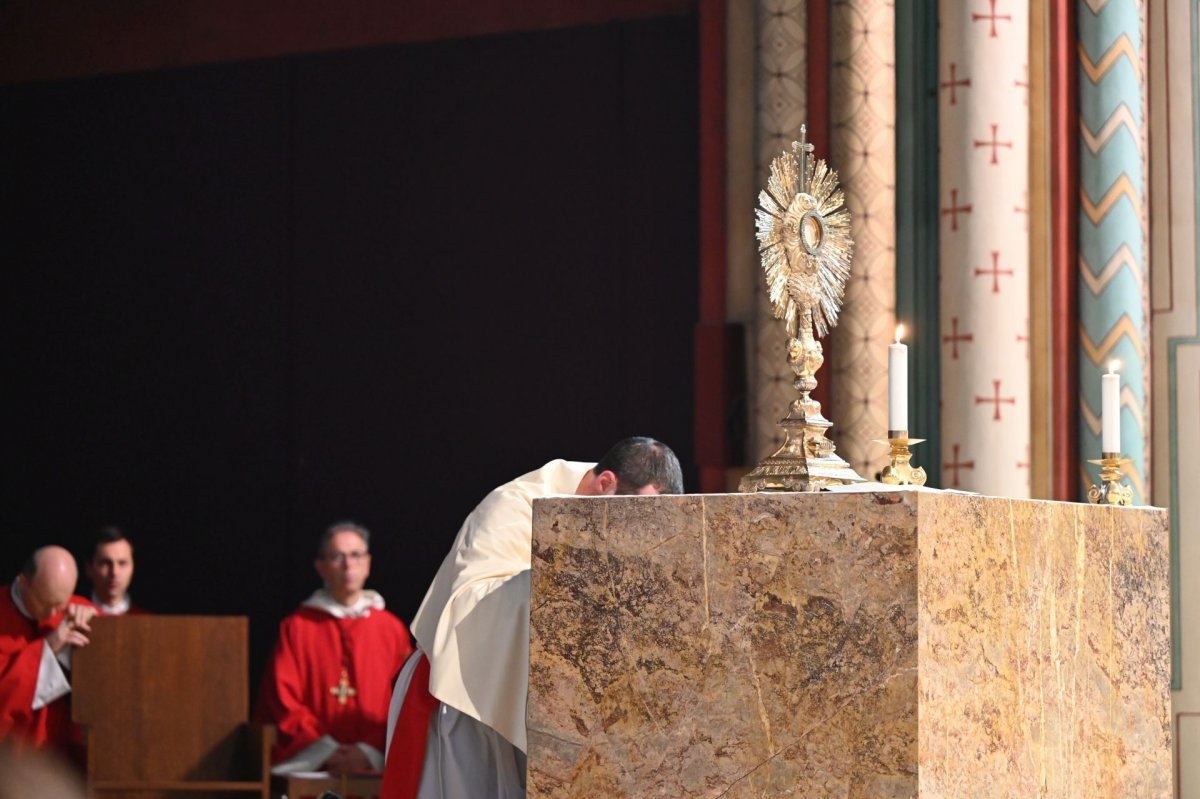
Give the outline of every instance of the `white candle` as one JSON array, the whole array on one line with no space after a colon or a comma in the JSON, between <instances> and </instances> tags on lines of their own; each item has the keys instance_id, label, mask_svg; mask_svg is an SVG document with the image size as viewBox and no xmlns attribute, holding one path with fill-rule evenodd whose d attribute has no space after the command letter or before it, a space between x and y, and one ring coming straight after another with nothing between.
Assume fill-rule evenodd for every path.
<instances>
[{"instance_id":1,"label":"white candle","mask_svg":"<svg viewBox=\"0 0 1200 799\"><path fill-rule=\"evenodd\" d=\"M895 343L888 347L888 368L889 404L888 423L890 431L908 431L907 396L907 346L899 342L904 333L904 324L897 325Z\"/></svg>"},{"instance_id":2,"label":"white candle","mask_svg":"<svg viewBox=\"0 0 1200 799\"><path fill-rule=\"evenodd\" d=\"M1116 372L1120 362L1115 360L1109 363L1109 373L1102 375L1102 452L1111 453L1120 453L1120 376Z\"/></svg>"}]
</instances>

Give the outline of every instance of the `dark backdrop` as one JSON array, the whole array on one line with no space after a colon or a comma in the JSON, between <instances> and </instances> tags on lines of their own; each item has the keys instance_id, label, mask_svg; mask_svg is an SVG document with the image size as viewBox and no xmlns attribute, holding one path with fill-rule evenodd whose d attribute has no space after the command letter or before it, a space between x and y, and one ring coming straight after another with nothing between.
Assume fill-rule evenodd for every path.
<instances>
[{"instance_id":1,"label":"dark backdrop","mask_svg":"<svg viewBox=\"0 0 1200 799\"><path fill-rule=\"evenodd\" d=\"M160 612L249 615L256 675L280 619L317 585L311 562L316 537L333 519L354 518L375 532L372 582L400 617L409 620L465 515L490 488L555 457L595 460L612 440L630 433L657 435L676 447L692 485L692 329L696 316L697 67L695 18L690 16L70 81L0 87L5 435L2 500L3 583L36 545L58 541L85 556L87 539L101 523L125 525L138 546L134 599Z\"/></svg>"}]
</instances>

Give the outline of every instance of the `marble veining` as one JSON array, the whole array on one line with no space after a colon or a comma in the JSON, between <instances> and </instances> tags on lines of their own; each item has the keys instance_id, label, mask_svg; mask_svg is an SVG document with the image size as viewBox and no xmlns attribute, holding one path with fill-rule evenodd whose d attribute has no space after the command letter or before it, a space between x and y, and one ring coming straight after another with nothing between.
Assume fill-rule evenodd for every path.
<instances>
[{"instance_id":1,"label":"marble veining","mask_svg":"<svg viewBox=\"0 0 1200 799\"><path fill-rule=\"evenodd\" d=\"M529 797L745 797L1170 796L1167 514L1157 509L1123 509L945 494L896 492L872 494L781 494L543 499L535 502L529 700Z\"/></svg>"}]
</instances>

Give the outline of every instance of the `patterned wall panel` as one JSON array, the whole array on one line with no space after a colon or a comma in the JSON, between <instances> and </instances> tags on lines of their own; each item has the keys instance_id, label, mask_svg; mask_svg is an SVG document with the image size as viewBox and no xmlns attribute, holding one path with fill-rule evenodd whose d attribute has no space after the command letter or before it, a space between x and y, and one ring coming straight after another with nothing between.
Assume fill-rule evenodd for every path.
<instances>
[{"instance_id":1,"label":"patterned wall panel","mask_svg":"<svg viewBox=\"0 0 1200 799\"><path fill-rule=\"evenodd\" d=\"M1148 12L1151 197L1150 234L1153 445L1152 449L1153 503L1171 508L1172 566L1173 709L1176 715L1176 797L1200 797L1200 644L1200 493L1193 489L1200 484L1200 370L1200 137L1200 6L1193 0L1152 0Z\"/></svg>"},{"instance_id":2,"label":"patterned wall panel","mask_svg":"<svg viewBox=\"0 0 1200 799\"><path fill-rule=\"evenodd\" d=\"M771 160L797 140L807 113L805 92L807 50L805 0L761 0L757 6L759 36L757 65L758 103L757 186L765 187ZM782 432L776 424L787 412L788 404L798 395L792 385L794 377L787 363L785 349L787 337L782 323L774 318L760 269L756 278L756 315L754 356L753 451L751 455L756 463L783 444ZM744 212L753 215L752 206Z\"/></svg>"},{"instance_id":3,"label":"patterned wall panel","mask_svg":"<svg viewBox=\"0 0 1200 799\"><path fill-rule=\"evenodd\" d=\"M871 480L887 462L887 449L871 441L887 436L887 346L893 341L895 330L895 29L894 4L888 0L835 0L831 12L831 165L838 170L852 220L855 248L852 274L838 326L833 333L831 410L826 414L834 423L833 439L837 442L838 452L861 476Z\"/></svg>"},{"instance_id":4,"label":"patterned wall panel","mask_svg":"<svg viewBox=\"0 0 1200 799\"><path fill-rule=\"evenodd\" d=\"M1097 478L1098 468L1084 462L1100 456L1100 378L1112 358L1121 361L1121 449L1133 461L1127 472L1138 505L1149 501L1149 309L1147 184L1145 0L1078 0L1077 11L1079 44L1080 160L1079 281L1079 357L1081 493Z\"/></svg>"},{"instance_id":5,"label":"patterned wall panel","mask_svg":"<svg viewBox=\"0 0 1200 799\"><path fill-rule=\"evenodd\" d=\"M1028 4L1017 0L940 0L939 111L941 221L940 240L941 271L942 486L1015 497L1030 496L1030 420L1028 171L1029 165L1028 46L1029 32Z\"/></svg>"}]
</instances>

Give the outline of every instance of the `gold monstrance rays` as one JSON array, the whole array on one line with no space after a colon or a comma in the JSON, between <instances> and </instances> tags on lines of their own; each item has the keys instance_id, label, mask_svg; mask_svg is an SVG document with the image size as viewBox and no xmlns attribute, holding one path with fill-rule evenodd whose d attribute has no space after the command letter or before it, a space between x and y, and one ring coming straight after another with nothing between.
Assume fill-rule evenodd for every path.
<instances>
[{"instance_id":1,"label":"gold monstrance rays","mask_svg":"<svg viewBox=\"0 0 1200 799\"><path fill-rule=\"evenodd\" d=\"M824 434L833 424L822 416L820 404L809 396L817 384L815 373L823 362L822 347L813 335L824 337L836 324L850 270L853 244L850 234L850 216L835 174L823 161L811 159L813 147L806 142L806 130L801 128L801 140L773 160L766 191L760 192L756 220L760 254L775 317L784 320L789 337L788 358L800 396L790 404L787 416L779 422L785 436L784 445L741 480L740 490L748 492L770 490L815 491L831 485L864 481L835 452L834 444Z\"/></svg>"},{"instance_id":2,"label":"gold monstrance rays","mask_svg":"<svg viewBox=\"0 0 1200 799\"><path fill-rule=\"evenodd\" d=\"M804 142L805 131L802 127L800 142L793 143L793 153L784 152L772 162L767 191L759 192L760 209L756 209L757 238L775 318L785 319L789 336L796 337L801 309L813 309L812 322L817 337L824 337L836 324L850 270L852 246L849 210L843 207L844 197L837 185L837 175L821 160L812 165L810 156L813 146Z\"/></svg>"}]
</instances>

